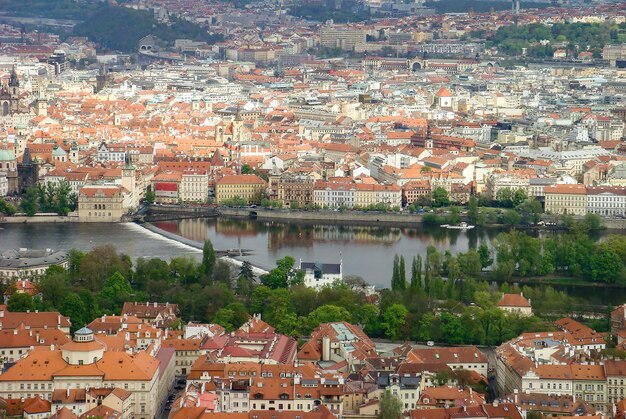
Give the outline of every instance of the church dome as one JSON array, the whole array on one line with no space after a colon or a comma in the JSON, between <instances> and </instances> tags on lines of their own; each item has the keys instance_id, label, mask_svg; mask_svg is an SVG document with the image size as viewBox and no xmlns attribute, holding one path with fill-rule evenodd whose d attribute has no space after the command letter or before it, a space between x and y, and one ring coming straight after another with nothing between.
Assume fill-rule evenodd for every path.
<instances>
[{"instance_id":1,"label":"church dome","mask_svg":"<svg viewBox=\"0 0 626 419\"><path fill-rule=\"evenodd\" d=\"M11 150L7 149L1 149L0 147L0 161L12 161L16 160L15 154Z\"/></svg>"},{"instance_id":2,"label":"church dome","mask_svg":"<svg viewBox=\"0 0 626 419\"><path fill-rule=\"evenodd\" d=\"M74 333L74 341L77 342L89 342L94 340L94 333L92 330L85 326Z\"/></svg>"},{"instance_id":3,"label":"church dome","mask_svg":"<svg viewBox=\"0 0 626 419\"><path fill-rule=\"evenodd\" d=\"M63 148L56 146L53 150L52 155L53 153L53 157L65 157L67 154Z\"/></svg>"}]
</instances>

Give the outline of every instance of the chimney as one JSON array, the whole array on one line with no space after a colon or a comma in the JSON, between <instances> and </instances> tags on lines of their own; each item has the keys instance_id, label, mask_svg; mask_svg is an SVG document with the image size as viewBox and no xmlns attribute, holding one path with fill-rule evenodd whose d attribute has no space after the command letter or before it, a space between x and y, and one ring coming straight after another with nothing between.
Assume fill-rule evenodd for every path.
<instances>
[{"instance_id":1,"label":"chimney","mask_svg":"<svg viewBox=\"0 0 626 419\"><path fill-rule=\"evenodd\" d=\"M154 302L154 306L156 309L157 305L157 302Z\"/></svg>"},{"instance_id":2,"label":"chimney","mask_svg":"<svg viewBox=\"0 0 626 419\"><path fill-rule=\"evenodd\" d=\"M66 392L66 397L69 398L70 394L70 389L71 388L67 387Z\"/></svg>"}]
</instances>

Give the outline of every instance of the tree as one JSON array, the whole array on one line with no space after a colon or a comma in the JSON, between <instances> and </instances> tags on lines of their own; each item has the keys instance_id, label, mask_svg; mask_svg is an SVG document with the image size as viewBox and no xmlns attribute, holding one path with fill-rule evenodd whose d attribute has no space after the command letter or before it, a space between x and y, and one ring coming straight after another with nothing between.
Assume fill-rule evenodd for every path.
<instances>
[{"instance_id":1,"label":"tree","mask_svg":"<svg viewBox=\"0 0 626 419\"><path fill-rule=\"evenodd\" d=\"M141 257L137 259L136 264L135 272L133 276L133 286L139 290L144 290L148 289L149 284L154 284L156 282L163 282L167 284L171 283L170 267L167 262L159 258L154 258L147 260Z\"/></svg>"},{"instance_id":2,"label":"tree","mask_svg":"<svg viewBox=\"0 0 626 419\"><path fill-rule=\"evenodd\" d=\"M176 257L171 260L169 267L171 277L175 278L175 281L181 284L188 285L198 283L199 279L199 272L197 263L192 257Z\"/></svg>"},{"instance_id":3,"label":"tree","mask_svg":"<svg viewBox=\"0 0 626 419\"><path fill-rule=\"evenodd\" d=\"M386 309L383 313L383 327L385 328L385 332L388 338L395 340L399 338L401 334L401 328L405 325L408 312L407 308L402 304L393 304Z\"/></svg>"},{"instance_id":4,"label":"tree","mask_svg":"<svg viewBox=\"0 0 626 419\"><path fill-rule=\"evenodd\" d=\"M324 305L319 307L309 314L307 320L310 329L313 329L320 324L325 323L347 321L351 321L352 315L345 308L334 305Z\"/></svg>"},{"instance_id":5,"label":"tree","mask_svg":"<svg viewBox=\"0 0 626 419\"><path fill-rule=\"evenodd\" d=\"M411 273L411 284L410 284L412 288L421 288L422 284L422 259L421 255L418 255L413 258Z\"/></svg>"},{"instance_id":6,"label":"tree","mask_svg":"<svg viewBox=\"0 0 626 419\"><path fill-rule=\"evenodd\" d=\"M521 189L516 189L513 194L511 203L513 207L516 207L528 199L528 196L525 190Z\"/></svg>"},{"instance_id":7,"label":"tree","mask_svg":"<svg viewBox=\"0 0 626 419\"><path fill-rule=\"evenodd\" d=\"M155 202L156 196L152 189L151 185L148 185L144 198L147 203L151 204Z\"/></svg>"},{"instance_id":8,"label":"tree","mask_svg":"<svg viewBox=\"0 0 626 419\"><path fill-rule=\"evenodd\" d=\"M128 258L123 255L118 254L114 246L110 245L94 247L90 252L82 256L78 254L76 256L80 267L78 277L81 286L85 286L88 289L95 292L99 291L102 287L106 278L110 277L114 272L120 272L126 278L130 278L132 273L131 269L132 263Z\"/></svg>"},{"instance_id":9,"label":"tree","mask_svg":"<svg viewBox=\"0 0 626 419\"><path fill-rule=\"evenodd\" d=\"M70 290L67 271L59 266L53 265L47 270L45 276L38 282L38 288L42 295L44 303L54 309L58 309L60 307Z\"/></svg>"},{"instance_id":10,"label":"tree","mask_svg":"<svg viewBox=\"0 0 626 419\"><path fill-rule=\"evenodd\" d=\"M30 217L34 216L37 212L37 189L32 187L31 187L26 190L26 193L22 197L20 203L20 207L21 211L25 213L26 215Z\"/></svg>"},{"instance_id":11,"label":"tree","mask_svg":"<svg viewBox=\"0 0 626 419\"><path fill-rule=\"evenodd\" d=\"M448 215L446 220L448 224L455 225L459 223L460 221L460 211L459 207L455 206L454 206L450 208L450 214Z\"/></svg>"},{"instance_id":12,"label":"tree","mask_svg":"<svg viewBox=\"0 0 626 419\"><path fill-rule=\"evenodd\" d=\"M232 331L238 328L248 320L249 315L244 305L238 302L233 302L222 308L217 311L213 319L213 322L221 325L228 331Z\"/></svg>"},{"instance_id":13,"label":"tree","mask_svg":"<svg viewBox=\"0 0 626 419\"><path fill-rule=\"evenodd\" d=\"M523 222L527 224L536 224L541 220L542 209L541 204L538 200L534 199L527 199L520 204L516 208L520 215Z\"/></svg>"},{"instance_id":14,"label":"tree","mask_svg":"<svg viewBox=\"0 0 626 419\"><path fill-rule=\"evenodd\" d=\"M71 332L73 333L87 324L86 309L84 302L76 293L70 293L65 298L59 310L63 315L69 317L71 321Z\"/></svg>"},{"instance_id":15,"label":"tree","mask_svg":"<svg viewBox=\"0 0 626 419\"><path fill-rule=\"evenodd\" d=\"M400 258L399 269L399 273L398 286L400 290L404 290L406 287L406 273L405 260L403 255L401 255Z\"/></svg>"},{"instance_id":16,"label":"tree","mask_svg":"<svg viewBox=\"0 0 626 419\"><path fill-rule=\"evenodd\" d=\"M346 275L343 280L343 282L349 289L356 290L362 290L366 289L369 285L361 276L355 275Z\"/></svg>"},{"instance_id":17,"label":"tree","mask_svg":"<svg viewBox=\"0 0 626 419\"><path fill-rule=\"evenodd\" d=\"M402 403L400 399L392 394L390 390L386 390L381 393L379 405L380 409L379 408L380 412L378 416L379 419L401 419L403 410Z\"/></svg>"},{"instance_id":18,"label":"tree","mask_svg":"<svg viewBox=\"0 0 626 419\"><path fill-rule=\"evenodd\" d=\"M512 209L507 209L509 210L506 210L502 217L502 219L503 223L512 226L519 224L520 220L520 216L518 212Z\"/></svg>"},{"instance_id":19,"label":"tree","mask_svg":"<svg viewBox=\"0 0 626 419\"><path fill-rule=\"evenodd\" d=\"M485 243L483 243L479 246L478 253L480 258L481 268L484 269L490 266L493 262L490 251L488 247Z\"/></svg>"},{"instance_id":20,"label":"tree","mask_svg":"<svg viewBox=\"0 0 626 419\"><path fill-rule=\"evenodd\" d=\"M468 206L468 210L467 214L468 220L471 224L476 224L478 219L478 201L476 197L475 196L471 196L469 200Z\"/></svg>"},{"instance_id":21,"label":"tree","mask_svg":"<svg viewBox=\"0 0 626 419\"><path fill-rule=\"evenodd\" d=\"M450 202L449 200L448 193L445 189L441 187L437 187L432 193L432 197L433 203L434 206L439 207L448 206Z\"/></svg>"},{"instance_id":22,"label":"tree","mask_svg":"<svg viewBox=\"0 0 626 419\"><path fill-rule=\"evenodd\" d=\"M241 265L239 274L239 278L243 278L250 282L253 282L255 278L252 267L251 263L248 261L243 261L242 265Z\"/></svg>"},{"instance_id":23,"label":"tree","mask_svg":"<svg viewBox=\"0 0 626 419\"><path fill-rule=\"evenodd\" d=\"M99 294L100 305L104 308L109 309L114 312L119 312L121 309L124 302L130 299L132 292L132 288L130 284L122 274L118 272L116 272L106 280L102 289Z\"/></svg>"},{"instance_id":24,"label":"tree","mask_svg":"<svg viewBox=\"0 0 626 419\"><path fill-rule=\"evenodd\" d=\"M460 319L459 317L451 313L447 312L442 312L440 318L440 326L441 330L442 340L450 344L460 344L464 342L463 335L463 330Z\"/></svg>"},{"instance_id":25,"label":"tree","mask_svg":"<svg viewBox=\"0 0 626 419\"><path fill-rule=\"evenodd\" d=\"M7 310L11 312L19 312L34 311L36 307L33 298L29 295L25 293L13 293L8 300L7 306Z\"/></svg>"},{"instance_id":26,"label":"tree","mask_svg":"<svg viewBox=\"0 0 626 419\"><path fill-rule=\"evenodd\" d=\"M590 259L589 275L593 281L602 281L611 283L615 282L624 268L624 266L620 257L615 251L606 244L599 245Z\"/></svg>"},{"instance_id":27,"label":"tree","mask_svg":"<svg viewBox=\"0 0 626 419\"><path fill-rule=\"evenodd\" d=\"M591 231L593 231L598 230L602 228L602 220L598 214L591 213L587 213L584 218L583 222L583 226L587 229Z\"/></svg>"},{"instance_id":28,"label":"tree","mask_svg":"<svg viewBox=\"0 0 626 419\"><path fill-rule=\"evenodd\" d=\"M227 287L231 288L231 269L230 264L222 260L219 260L215 268L214 274L214 278L215 282L219 282L224 283Z\"/></svg>"},{"instance_id":29,"label":"tree","mask_svg":"<svg viewBox=\"0 0 626 419\"><path fill-rule=\"evenodd\" d=\"M17 211L17 210L14 205L11 204L7 202L3 199L0 199L0 214L10 216L14 215Z\"/></svg>"},{"instance_id":30,"label":"tree","mask_svg":"<svg viewBox=\"0 0 626 419\"><path fill-rule=\"evenodd\" d=\"M513 202L513 191L509 188L500 188L496 193L496 200L501 207L511 207Z\"/></svg>"},{"instance_id":31,"label":"tree","mask_svg":"<svg viewBox=\"0 0 626 419\"><path fill-rule=\"evenodd\" d=\"M291 285L291 280L297 281L303 277L303 272L297 273L294 268L295 260L292 256L285 256L284 258L277 260L277 267L273 269L268 273L260 277L262 283L272 289L281 288L286 288Z\"/></svg>"},{"instance_id":32,"label":"tree","mask_svg":"<svg viewBox=\"0 0 626 419\"><path fill-rule=\"evenodd\" d=\"M215 251L212 244L210 240L205 240L203 247L203 253L202 262L200 266L200 270L205 279L209 279L212 278L215 267L216 261L216 256Z\"/></svg>"},{"instance_id":33,"label":"tree","mask_svg":"<svg viewBox=\"0 0 626 419\"><path fill-rule=\"evenodd\" d=\"M391 282L391 286L392 290L396 290L400 289L399 283L400 279L400 275L399 258L397 254L394 256L393 265Z\"/></svg>"}]
</instances>

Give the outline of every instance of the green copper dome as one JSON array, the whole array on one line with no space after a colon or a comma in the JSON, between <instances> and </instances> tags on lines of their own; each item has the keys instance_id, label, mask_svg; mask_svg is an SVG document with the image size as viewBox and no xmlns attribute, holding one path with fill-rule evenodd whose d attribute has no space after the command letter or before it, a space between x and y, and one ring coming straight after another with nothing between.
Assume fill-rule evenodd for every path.
<instances>
[{"instance_id":1,"label":"green copper dome","mask_svg":"<svg viewBox=\"0 0 626 419\"><path fill-rule=\"evenodd\" d=\"M0 161L12 161L16 159L15 155L12 151L8 149L4 149L0 148Z\"/></svg>"}]
</instances>

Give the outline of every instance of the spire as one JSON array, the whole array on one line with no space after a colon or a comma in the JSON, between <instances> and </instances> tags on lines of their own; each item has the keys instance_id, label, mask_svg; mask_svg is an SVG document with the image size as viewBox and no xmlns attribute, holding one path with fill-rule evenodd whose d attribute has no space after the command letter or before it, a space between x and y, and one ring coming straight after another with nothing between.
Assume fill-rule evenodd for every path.
<instances>
[{"instance_id":1,"label":"spire","mask_svg":"<svg viewBox=\"0 0 626 419\"><path fill-rule=\"evenodd\" d=\"M32 160L29 148L27 146L24 151L22 163L26 165L32 164Z\"/></svg>"},{"instance_id":2,"label":"spire","mask_svg":"<svg viewBox=\"0 0 626 419\"><path fill-rule=\"evenodd\" d=\"M134 169L134 167L132 165L130 154L127 151L125 154L125 169Z\"/></svg>"},{"instance_id":3,"label":"spire","mask_svg":"<svg viewBox=\"0 0 626 419\"><path fill-rule=\"evenodd\" d=\"M17 77L17 73L14 65L12 68L10 76L9 84L9 87L19 87L19 81Z\"/></svg>"}]
</instances>

